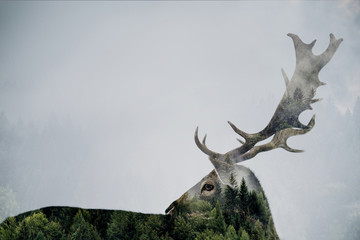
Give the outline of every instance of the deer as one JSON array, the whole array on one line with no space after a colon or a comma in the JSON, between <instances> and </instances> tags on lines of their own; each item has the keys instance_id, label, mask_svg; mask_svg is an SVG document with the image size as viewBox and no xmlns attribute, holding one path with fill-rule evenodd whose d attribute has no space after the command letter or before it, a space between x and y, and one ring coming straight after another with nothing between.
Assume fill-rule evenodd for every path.
<instances>
[{"instance_id":1,"label":"deer","mask_svg":"<svg viewBox=\"0 0 360 240\"><path fill-rule=\"evenodd\" d=\"M214 169L198 183L171 204L166 210L166 214L171 214L179 203L196 198L203 199L207 199L211 196L220 197L218 193L224 190L226 186L234 187L230 180L231 175L236 176L236 182L238 183L243 179L245 180L249 189L258 191L261 186L259 181L251 170L244 166L237 164L253 158L259 153L269 151L277 148L281 148L292 153L301 153L303 150L294 149L288 146L287 141L292 136L307 134L315 126L315 115L313 115L307 125L302 124L299 119L300 114L306 110L312 110L311 104L318 102L322 98L314 98L316 93L317 88L326 84L319 80L319 73L324 66L329 62L335 53L343 39L336 39L334 34L330 34L330 41L326 50L321 55L314 55L312 51L316 41L314 40L308 44L305 43L295 34L290 33L286 35L292 39L295 48L296 62L295 70L290 80L284 70L280 69L286 85L286 90L271 119L264 129L256 133L249 134L236 127L232 122L228 121L229 126L244 140L236 139L240 142L241 146L222 154L210 150L206 145L206 134L201 142L198 136L199 127L196 128L194 136L195 143L200 150L207 155ZM259 145L256 144L273 136L272 140L265 144Z\"/></svg>"},{"instance_id":2,"label":"deer","mask_svg":"<svg viewBox=\"0 0 360 240\"><path fill-rule=\"evenodd\" d=\"M342 38L336 39L334 34L330 34L330 41L326 50L319 55L314 55L312 49L317 41L315 40L308 44L304 43L296 34L289 33L288 35L292 40L295 48L296 64L293 75L290 80L284 70L281 70L286 86L285 92L272 117L264 129L256 133L248 133L241 130L228 120L228 123L235 133L239 135L243 139L238 139L240 146L234 149L222 154L209 149L206 144L206 134L201 142L199 139L199 127L195 129L194 140L196 145L203 153L207 155L214 169L186 192L180 196L177 200L173 201L165 211L165 215L160 215L164 226L168 226L167 224L168 220L175 216L178 209L184 202L195 201L201 201L220 200L225 195L221 194L227 188L231 189L236 188L238 183L245 182L250 191L258 192L262 190L260 182L254 173L248 168L239 164L255 157L259 153L281 148L292 153L299 153L304 151L292 148L287 144L287 140L291 137L298 135L303 135L311 131L315 124L315 113L306 125L301 123L299 119L300 114L306 110L312 110L311 105L321 100L321 98L315 98L317 88L326 84L319 80L319 73L324 66L330 61L343 40ZM89 209L87 215L91 215L97 222L100 227L99 232L103 232L101 226L113 226L109 223L110 214L123 212L118 210L101 210ZM0 225L0 236L13 236L5 229L15 229L12 224L17 221L24 225L21 221L35 211L21 214L15 218L18 220L9 220L9 218ZM59 217L67 219L64 213L60 214L64 207L52 207L39 209L50 217L56 219ZM146 221L144 215L137 215L133 219L140 221L140 225ZM74 215L76 211L81 209L78 208L74 209L68 209L64 212ZM162 235L162 239L170 239L167 234L175 234L170 230ZM258 143L268 139L272 137L267 143L258 145ZM125 239L136 239L140 236L131 236ZM77 222L81 222L81 217L75 217ZM106 236L110 239L124 239L122 238L115 238ZM268 239L279 239L275 233L276 237ZM122 215L123 218L128 215Z\"/></svg>"}]
</instances>

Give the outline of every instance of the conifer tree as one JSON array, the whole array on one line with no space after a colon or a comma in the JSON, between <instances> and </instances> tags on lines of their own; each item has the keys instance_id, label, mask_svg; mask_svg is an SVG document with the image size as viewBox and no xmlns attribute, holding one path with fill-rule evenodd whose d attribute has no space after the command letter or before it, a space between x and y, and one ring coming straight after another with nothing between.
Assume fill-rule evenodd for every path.
<instances>
[{"instance_id":1,"label":"conifer tree","mask_svg":"<svg viewBox=\"0 0 360 240\"><path fill-rule=\"evenodd\" d=\"M229 181L230 181L231 185L232 186L227 185L225 189L224 198L225 196L225 213L227 222L234 225L235 224L234 219L234 213L238 206L237 196L238 194L238 188L237 184L236 179L233 173L231 173Z\"/></svg>"},{"instance_id":2,"label":"conifer tree","mask_svg":"<svg viewBox=\"0 0 360 240\"><path fill-rule=\"evenodd\" d=\"M12 240L17 238L18 234L18 230L16 220L14 217L10 217L2 223L2 226L0 226L0 239L5 240Z\"/></svg>"},{"instance_id":3,"label":"conifer tree","mask_svg":"<svg viewBox=\"0 0 360 240\"><path fill-rule=\"evenodd\" d=\"M51 221L45 226L44 231L46 239L56 240L60 240L64 238L65 236L65 234L63 230L61 225L57 222Z\"/></svg>"},{"instance_id":4,"label":"conifer tree","mask_svg":"<svg viewBox=\"0 0 360 240\"><path fill-rule=\"evenodd\" d=\"M40 231L42 231L48 223L48 220L45 215L41 212L36 212L22 220L19 227L18 226L19 231L18 235L18 239L35 239Z\"/></svg>"},{"instance_id":5,"label":"conifer tree","mask_svg":"<svg viewBox=\"0 0 360 240\"><path fill-rule=\"evenodd\" d=\"M160 238L163 234L164 236L164 227L162 223L162 221L159 215L150 215L145 223L137 224L136 231L138 236L141 236L138 238L142 240L149 239L155 240Z\"/></svg>"},{"instance_id":6,"label":"conifer tree","mask_svg":"<svg viewBox=\"0 0 360 240\"><path fill-rule=\"evenodd\" d=\"M118 211L114 211L111 217L106 233L107 239L111 240L115 240L126 239L127 230L129 221L129 213Z\"/></svg>"},{"instance_id":7,"label":"conifer tree","mask_svg":"<svg viewBox=\"0 0 360 240\"><path fill-rule=\"evenodd\" d=\"M80 212L80 209L74 218L73 223L71 227L70 239L73 240L99 240L101 239L94 226L93 226L85 220L81 211Z\"/></svg>"},{"instance_id":8,"label":"conifer tree","mask_svg":"<svg viewBox=\"0 0 360 240\"><path fill-rule=\"evenodd\" d=\"M249 234L244 230L242 230L240 235L239 233L240 237L240 240L250 240ZM240 231L239 232L240 234Z\"/></svg>"},{"instance_id":9,"label":"conifer tree","mask_svg":"<svg viewBox=\"0 0 360 240\"><path fill-rule=\"evenodd\" d=\"M270 215L270 211L267 203L264 197L263 191L259 191L258 196L259 214L260 215L258 215L261 222L266 223L268 222L268 219Z\"/></svg>"},{"instance_id":10,"label":"conifer tree","mask_svg":"<svg viewBox=\"0 0 360 240\"><path fill-rule=\"evenodd\" d=\"M233 186L235 189L238 188L238 184L236 178L236 174L233 172L231 172L229 179L229 181L232 187Z\"/></svg>"},{"instance_id":11,"label":"conifer tree","mask_svg":"<svg viewBox=\"0 0 360 240\"><path fill-rule=\"evenodd\" d=\"M33 240L46 240L46 239L42 231L40 231L37 235L35 239Z\"/></svg>"},{"instance_id":12,"label":"conifer tree","mask_svg":"<svg viewBox=\"0 0 360 240\"><path fill-rule=\"evenodd\" d=\"M219 201L217 201L217 202L214 209L211 211L210 218L211 216L210 224L210 228L214 230L216 232L223 234L225 234L226 228L225 220L221 210Z\"/></svg>"},{"instance_id":13,"label":"conifer tree","mask_svg":"<svg viewBox=\"0 0 360 240\"><path fill-rule=\"evenodd\" d=\"M213 230L205 229L203 232L197 233L197 235L195 239L196 240L224 240L224 236L222 234L214 232Z\"/></svg>"},{"instance_id":14,"label":"conifer tree","mask_svg":"<svg viewBox=\"0 0 360 240\"><path fill-rule=\"evenodd\" d=\"M194 234L193 230L191 226L182 216L178 216L176 220L175 221L174 229L173 233L173 237L174 239L183 240L193 239L193 234Z\"/></svg>"},{"instance_id":15,"label":"conifer tree","mask_svg":"<svg viewBox=\"0 0 360 240\"><path fill-rule=\"evenodd\" d=\"M279 236L278 238L276 231L272 217L271 215L269 218L269 220L267 226L266 232L267 236L267 239L270 240L279 240Z\"/></svg>"},{"instance_id":16,"label":"conifer tree","mask_svg":"<svg viewBox=\"0 0 360 240\"><path fill-rule=\"evenodd\" d=\"M240 208L244 213L248 213L248 206L249 198L249 194L245 179L243 177L242 179L238 196L239 196L239 204Z\"/></svg>"},{"instance_id":17,"label":"conifer tree","mask_svg":"<svg viewBox=\"0 0 360 240\"><path fill-rule=\"evenodd\" d=\"M226 240L236 240L237 238L237 236L235 228L231 225L229 225L226 232L225 237Z\"/></svg>"},{"instance_id":18,"label":"conifer tree","mask_svg":"<svg viewBox=\"0 0 360 240\"><path fill-rule=\"evenodd\" d=\"M260 210L259 204L258 195L256 191L251 191L249 194L249 203L248 205L249 209L249 213L250 215L258 217L259 215Z\"/></svg>"},{"instance_id":19,"label":"conifer tree","mask_svg":"<svg viewBox=\"0 0 360 240\"><path fill-rule=\"evenodd\" d=\"M263 228L263 226L259 220L257 220L254 225L254 226L251 239L254 240L265 240L265 236Z\"/></svg>"}]
</instances>

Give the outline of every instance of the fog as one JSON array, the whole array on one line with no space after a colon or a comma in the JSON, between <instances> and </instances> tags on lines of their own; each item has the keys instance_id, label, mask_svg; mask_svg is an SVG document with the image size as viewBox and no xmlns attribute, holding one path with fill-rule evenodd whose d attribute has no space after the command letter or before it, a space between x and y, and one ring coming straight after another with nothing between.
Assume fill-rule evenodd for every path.
<instances>
[{"instance_id":1,"label":"fog","mask_svg":"<svg viewBox=\"0 0 360 240\"><path fill-rule=\"evenodd\" d=\"M312 115L316 113L316 125L308 134L289 139L289 146L307 150L299 154L290 153L281 149L260 154L244 164L252 169L261 182L268 199L280 239L349 239L360 221L359 156L360 130L360 72L359 68L360 6L358 1L305 2L291 1L231 1L225 2L209 1L148 1L66 2L0 2L0 186L6 188L16 203L3 217L42 207L56 205L89 208L119 209L148 213L163 213L167 206L213 169L209 160L195 145L193 135L197 125L201 135L208 133L208 147L222 153L238 147L237 136L227 124L229 120L246 132L255 132L263 129L270 119L285 90L281 67L291 77L295 67L295 53L292 40L285 34L296 32L305 43L318 39L313 50L316 55L322 53L328 45L330 32L344 40L331 61L321 72L319 78L328 85L318 89L317 96L324 100L313 105L314 110L301 114L301 121L307 124Z\"/></svg>"}]
</instances>

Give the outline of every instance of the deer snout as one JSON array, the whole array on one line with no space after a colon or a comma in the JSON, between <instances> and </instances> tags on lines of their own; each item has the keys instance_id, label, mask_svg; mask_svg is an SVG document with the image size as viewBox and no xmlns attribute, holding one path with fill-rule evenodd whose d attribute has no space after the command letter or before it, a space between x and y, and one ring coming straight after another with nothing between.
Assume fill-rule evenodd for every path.
<instances>
[{"instance_id":1,"label":"deer snout","mask_svg":"<svg viewBox=\"0 0 360 240\"><path fill-rule=\"evenodd\" d=\"M174 201L170 204L170 206L165 210L165 214L172 215L173 215L175 208L177 204L177 202L178 200Z\"/></svg>"},{"instance_id":2,"label":"deer snout","mask_svg":"<svg viewBox=\"0 0 360 240\"><path fill-rule=\"evenodd\" d=\"M187 191L186 193L185 193L178 199L171 203L169 207L165 210L165 213L169 215L173 215L174 214L176 209L180 207L177 206L182 205L189 201L189 195ZM181 207L180 208L181 210Z\"/></svg>"}]
</instances>

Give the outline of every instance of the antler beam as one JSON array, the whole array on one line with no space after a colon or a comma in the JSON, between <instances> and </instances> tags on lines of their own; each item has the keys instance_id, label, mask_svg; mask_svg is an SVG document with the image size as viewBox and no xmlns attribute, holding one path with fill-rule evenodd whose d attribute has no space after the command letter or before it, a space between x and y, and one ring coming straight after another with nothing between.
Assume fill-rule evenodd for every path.
<instances>
[{"instance_id":1,"label":"antler beam","mask_svg":"<svg viewBox=\"0 0 360 240\"><path fill-rule=\"evenodd\" d=\"M229 164L233 164L250 159L257 155L258 153L271 150L279 147L291 152L301 152L301 150L292 149L286 144L287 139L292 136L304 134L310 131L313 127L315 123L315 114L307 125L302 124L299 120L299 116L302 112L311 108L311 104L317 102L322 99L314 99L317 88L325 84L320 81L318 75L320 71L331 59L335 53L343 39L336 39L334 35L330 33L330 42L326 50L321 55L313 55L312 49L316 41L316 39L309 44L304 43L297 35L289 33L288 36L292 38L294 44L296 57L296 65L294 73L290 81L283 69L281 69L286 85L286 90L273 116L267 126L261 132L250 134L238 129L232 122L228 122L234 131L242 137L245 141L240 140L241 146L224 154L214 152L207 148L205 143L206 135L202 143L201 143L198 137L198 128L196 129L194 138L196 143L200 150L207 154L216 168L215 163L223 162ZM259 142L264 140L274 135L273 139L268 143L258 146L254 146Z\"/></svg>"}]
</instances>

